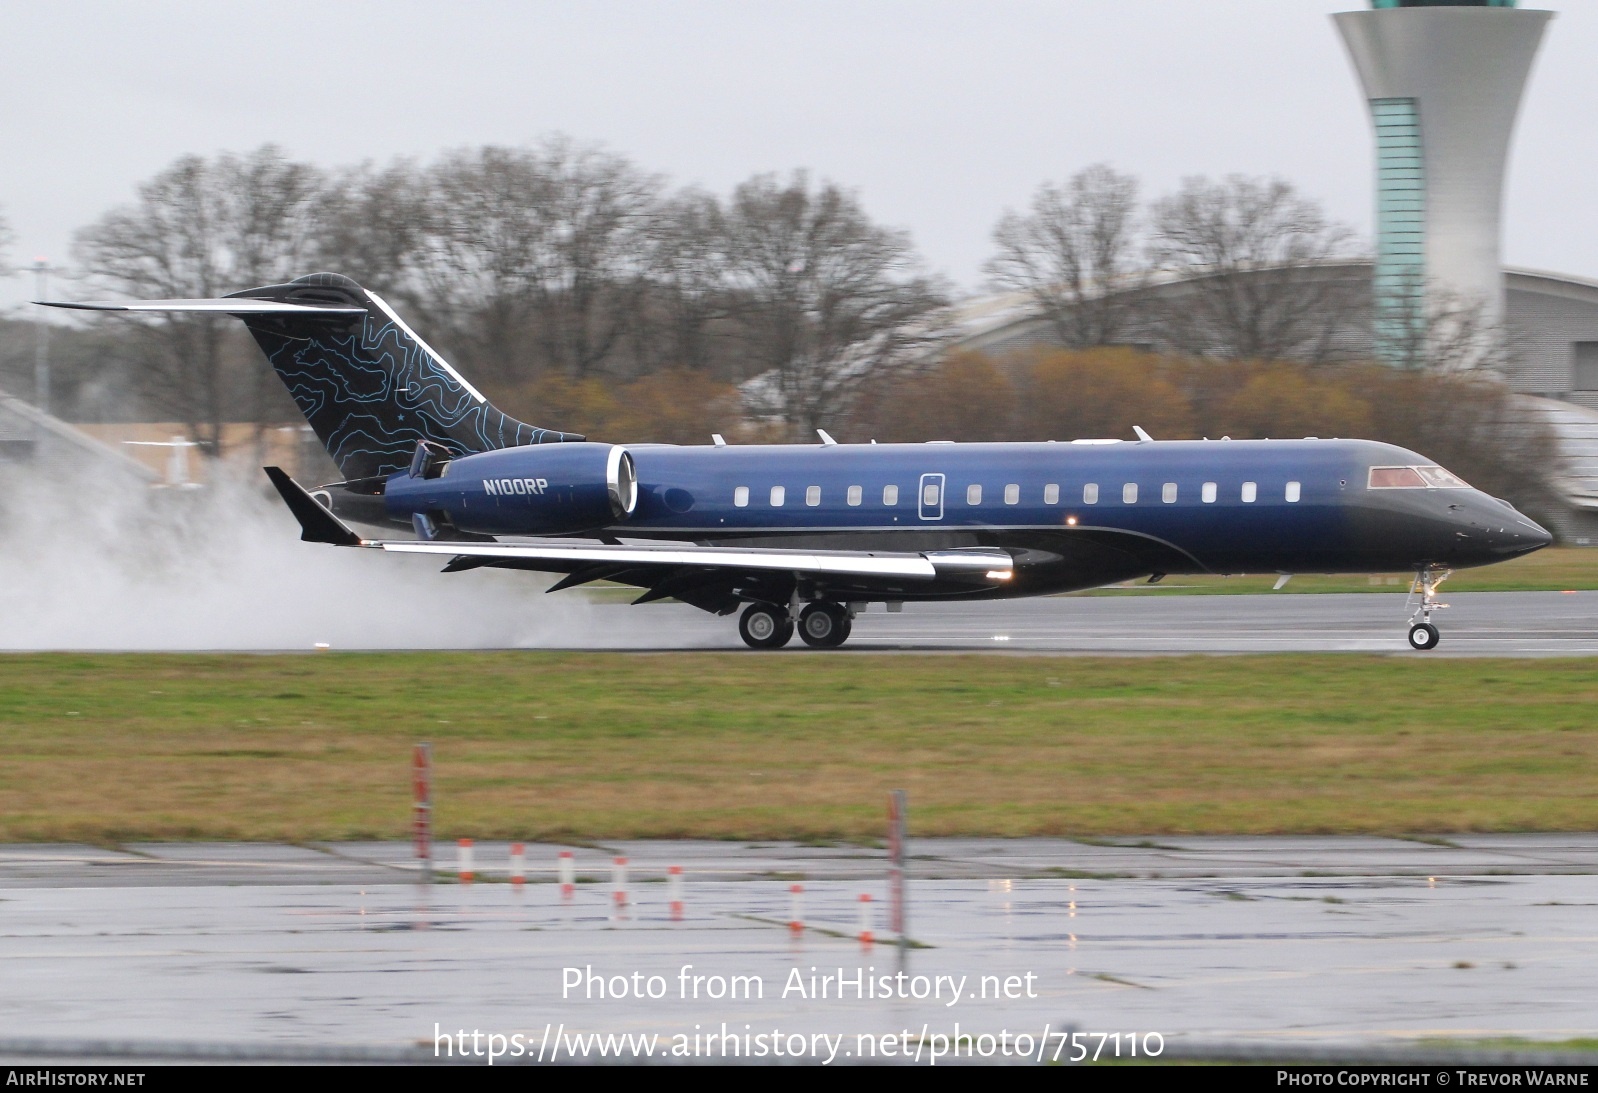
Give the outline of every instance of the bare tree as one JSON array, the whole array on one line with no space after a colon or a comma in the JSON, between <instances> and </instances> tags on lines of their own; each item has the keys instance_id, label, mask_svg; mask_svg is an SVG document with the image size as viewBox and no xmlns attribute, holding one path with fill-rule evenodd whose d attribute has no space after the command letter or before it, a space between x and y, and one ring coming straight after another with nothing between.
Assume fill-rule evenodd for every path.
<instances>
[{"instance_id":1,"label":"bare tree","mask_svg":"<svg viewBox=\"0 0 1598 1093\"><path fill-rule=\"evenodd\" d=\"M1078 172L1064 185L1045 184L1035 193L1027 216L1007 211L992 234L999 252L984 266L996 285L1026 294L1064 346L1082 347L1114 343L1125 338L1136 302L1130 292L1144 281L1136 252L1138 223L1136 179L1100 163Z\"/></svg>"},{"instance_id":2,"label":"bare tree","mask_svg":"<svg viewBox=\"0 0 1598 1093\"><path fill-rule=\"evenodd\" d=\"M716 360L714 328L730 315L725 263L724 212L715 196L691 189L675 195L662 204L653 217L646 258L647 298L640 301L635 328L635 357L644 372L674 369L709 370Z\"/></svg>"},{"instance_id":3,"label":"bare tree","mask_svg":"<svg viewBox=\"0 0 1598 1093\"><path fill-rule=\"evenodd\" d=\"M208 297L296 276L311 246L316 202L323 175L310 165L292 162L269 144L246 156L223 155L211 161L192 156L183 158L139 188L137 203L110 213L76 235L74 251L79 268L90 281L115 294L139 298ZM269 395L280 395L275 381L255 354L234 351L240 339L216 317L184 314L142 323L136 349L146 395L155 405L184 423L207 454L218 455L223 422L236 415L262 424Z\"/></svg>"},{"instance_id":4,"label":"bare tree","mask_svg":"<svg viewBox=\"0 0 1598 1093\"><path fill-rule=\"evenodd\" d=\"M553 367L575 378L593 373L606 365L628 327L641 284L645 237L662 184L623 158L556 138L532 150L489 147L452 154L425 172L426 202L418 214L420 237L411 251L409 292L451 332L444 341L461 349L474 368L507 383L520 380L539 367Z\"/></svg>"},{"instance_id":5,"label":"bare tree","mask_svg":"<svg viewBox=\"0 0 1598 1093\"><path fill-rule=\"evenodd\" d=\"M1328 220L1316 202L1299 196L1287 182L1231 176L1221 182L1189 177L1176 194L1158 201L1153 207L1151 255L1160 269L1180 279L1180 285L1160 293L1158 329L1173 349L1188 353L1248 359L1299 359L1317 362L1332 356L1338 333L1360 305L1366 290L1332 265L1349 255L1354 235L1347 227Z\"/></svg>"},{"instance_id":6,"label":"bare tree","mask_svg":"<svg viewBox=\"0 0 1598 1093\"><path fill-rule=\"evenodd\" d=\"M423 170L412 161L401 159L379 169L367 164L341 171L327 182L316 204L317 241L312 260L325 270L341 273L400 302L431 326L438 310L417 290L417 270L425 244L431 197Z\"/></svg>"},{"instance_id":7,"label":"bare tree","mask_svg":"<svg viewBox=\"0 0 1598 1093\"><path fill-rule=\"evenodd\" d=\"M843 416L860 384L877 369L900 363L935 338L934 316L945 300L935 284L920 274L908 234L874 225L854 197L830 182L813 190L805 173L797 171L785 184L772 175L760 175L736 187L723 220L727 267L737 320L750 356L771 377L772 409L800 434Z\"/></svg>"}]
</instances>

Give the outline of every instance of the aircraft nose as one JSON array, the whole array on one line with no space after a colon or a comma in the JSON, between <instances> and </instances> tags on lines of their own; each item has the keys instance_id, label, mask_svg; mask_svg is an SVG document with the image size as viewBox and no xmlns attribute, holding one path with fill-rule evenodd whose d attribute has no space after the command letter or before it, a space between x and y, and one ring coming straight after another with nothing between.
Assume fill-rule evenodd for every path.
<instances>
[{"instance_id":1,"label":"aircraft nose","mask_svg":"<svg viewBox=\"0 0 1598 1093\"><path fill-rule=\"evenodd\" d=\"M1489 549L1496 556L1505 559L1530 553L1548 546L1553 542L1553 535L1540 525L1504 503L1502 517L1496 522L1490 521L1485 530Z\"/></svg>"},{"instance_id":2,"label":"aircraft nose","mask_svg":"<svg viewBox=\"0 0 1598 1093\"><path fill-rule=\"evenodd\" d=\"M1554 540L1553 535L1539 524L1523 517L1518 521L1524 525L1529 544L1524 552L1528 552L1544 548L1552 544Z\"/></svg>"}]
</instances>

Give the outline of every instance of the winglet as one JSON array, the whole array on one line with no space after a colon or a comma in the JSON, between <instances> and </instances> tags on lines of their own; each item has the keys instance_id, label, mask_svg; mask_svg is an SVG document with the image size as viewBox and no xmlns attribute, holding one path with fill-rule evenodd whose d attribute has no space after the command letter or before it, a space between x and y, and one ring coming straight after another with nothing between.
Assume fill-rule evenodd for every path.
<instances>
[{"instance_id":1,"label":"winglet","mask_svg":"<svg viewBox=\"0 0 1598 1093\"><path fill-rule=\"evenodd\" d=\"M342 546L362 546L362 539L325 507L320 504L285 472L280 468L273 466L263 468L270 480L302 527L302 541L325 543Z\"/></svg>"},{"instance_id":2,"label":"winglet","mask_svg":"<svg viewBox=\"0 0 1598 1093\"><path fill-rule=\"evenodd\" d=\"M1133 430L1141 442L1152 442L1154 438L1140 426L1134 424Z\"/></svg>"}]
</instances>

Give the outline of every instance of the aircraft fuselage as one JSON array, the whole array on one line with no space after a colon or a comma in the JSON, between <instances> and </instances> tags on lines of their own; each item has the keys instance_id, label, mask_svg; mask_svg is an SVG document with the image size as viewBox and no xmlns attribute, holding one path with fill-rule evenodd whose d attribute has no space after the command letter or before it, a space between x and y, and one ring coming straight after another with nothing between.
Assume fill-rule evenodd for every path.
<instances>
[{"instance_id":1,"label":"aircraft fuselage","mask_svg":"<svg viewBox=\"0 0 1598 1093\"><path fill-rule=\"evenodd\" d=\"M1549 534L1505 503L1458 482L1417 453L1367 440L1294 440L770 446L628 446L638 482L636 504L626 519L562 532L733 546L774 545L809 549L906 551L998 547L1017 555L1013 577L985 585L967 580L888 587L833 582L833 594L913 599L1032 595L1089 587L1154 573L1383 572L1483 566L1548 544ZM499 535L548 534L551 507L594 512L605 493L595 453L581 471L575 446L508 448L457 459L440 478L390 477L385 502L390 518L407 524L415 512L439 512L461 531ZM1373 486L1372 467L1405 469L1407 484Z\"/></svg>"}]
</instances>

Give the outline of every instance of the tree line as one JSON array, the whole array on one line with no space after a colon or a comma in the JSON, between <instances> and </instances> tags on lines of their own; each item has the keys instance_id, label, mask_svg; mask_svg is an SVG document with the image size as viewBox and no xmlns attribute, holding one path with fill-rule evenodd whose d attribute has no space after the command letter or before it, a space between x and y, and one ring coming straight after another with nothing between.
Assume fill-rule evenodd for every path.
<instances>
[{"instance_id":1,"label":"tree line","mask_svg":"<svg viewBox=\"0 0 1598 1093\"><path fill-rule=\"evenodd\" d=\"M1040 349L997 357L975 352L952 352L909 382L883 380L864 389L855 416L839 437L860 441L1041 441L1086 438L1131 439L1134 424L1160 439L1296 439L1305 437L1378 439L1426 454L1477 487L1531 513L1546 513L1558 502L1547 477L1558 460L1551 434L1517 405L1509 389L1489 375L1471 372L1402 370L1367 362L1317 366L1291 361L1219 361L1105 346L1081 349Z\"/></svg>"},{"instance_id":2,"label":"tree line","mask_svg":"<svg viewBox=\"0 0 1598 1093\"><path fill-rule=\"evenodd\" d=\"M1055 344L1076 352L986 358L947 350L957 333L949 286L927 272L907 232L875 223L852 192L804 173L756 175L723 195L671 185L622 156L558 137L532 147L463 149L433 159L331 169L292 160L270 144L244 155L185 156L137 188L135 199L79 231L72 256L78 294L143 298L214 296L323 269L345 273L382 294L508 413L541 424L617 439L701 442L712 430L747 439L800 439L817 429L884 440L1065 439L1091 433L1123 436L1135 421L1159 435L1368 435L1405 443L1445 395L1481 420L1419 447L1435 456L1462 435L1461 458L1504 450L1504 465L1525 466L1527 426L1504 424L1507 402L1490 384L1449 379L1486 340L1420 332L1412 377L1369 367L1370 279L1347 272L1360 253L1352 232L1282 180L1188 178L1174 193L1143 203L1137 179L1100 164L1037 190L1026 207L998 219L986 271L994 288L1014 293ZM201 315L97 324L55 340L60 406L86 405L178 421L213 455L224 423L297 421L287 396L236 324ZM0 324L0 380L23 394L31 389L21 321ZM1413 421L1396 420L1407 399Z\"/></svg>"}]
</instances>

